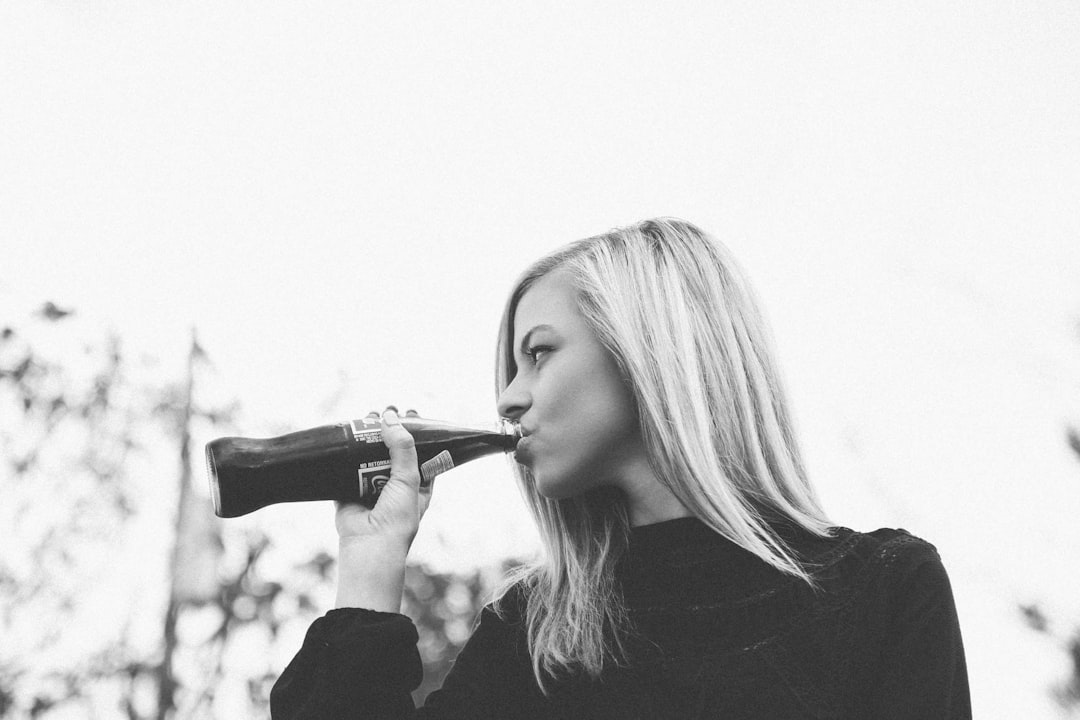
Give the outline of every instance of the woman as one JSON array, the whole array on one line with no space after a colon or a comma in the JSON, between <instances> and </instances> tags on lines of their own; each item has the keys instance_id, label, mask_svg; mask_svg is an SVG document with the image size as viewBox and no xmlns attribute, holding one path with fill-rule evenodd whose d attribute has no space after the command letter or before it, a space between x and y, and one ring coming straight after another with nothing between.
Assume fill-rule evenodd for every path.
<instances>
[{"instance_id":1,"label":"woman","mask_svg":"<svg viewBox=\"0 0 1080 720\"><path fill-rule=\"evenodd\" d=\"M340 564L337 607L312 625L302 648L270 695L274 718L970 718L970 704L962 642L948 578L933 546L899 529L862 533L830 525L807 480L765 324L747 281L723 246L686 221L659 218L571 244L534 264L522 275L508 301L499 332L496 380L499 412L522 427L514 471L545 543L545 557L511 577L502 596L487 609L444 683L416 710L408 694L423 678L415 628L400 610L405 558L431 490L420 490L415 451L393 408L382 414L383 437L391 452L393 474L374 509L339 506Z\"/></svg>"}]
</instances>

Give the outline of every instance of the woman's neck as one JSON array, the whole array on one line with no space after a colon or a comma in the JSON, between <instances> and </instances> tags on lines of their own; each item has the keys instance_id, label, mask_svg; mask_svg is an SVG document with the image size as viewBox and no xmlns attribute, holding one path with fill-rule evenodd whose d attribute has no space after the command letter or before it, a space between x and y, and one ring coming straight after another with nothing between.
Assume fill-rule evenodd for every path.
<instances>
[{"instance_id":1,"label":"woman's neck","mask_svg":"<svg viewBox=\"0 0 1080 720\"><path fill-rule=\"evenodd\" d=\"M688 517L693 515L665 484L660 482L651 471L643 473L621 484L625 496L628 519L632 527L647 525L683 517Z\"/></svg>"}]
</instances>

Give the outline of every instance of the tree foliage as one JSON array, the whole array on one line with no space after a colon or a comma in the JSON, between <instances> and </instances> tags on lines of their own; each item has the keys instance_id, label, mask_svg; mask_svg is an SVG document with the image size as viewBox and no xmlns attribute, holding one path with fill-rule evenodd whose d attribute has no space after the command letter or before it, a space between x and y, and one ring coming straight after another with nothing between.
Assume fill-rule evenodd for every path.
<instances>
[{"instance_id":1,"label":"tree foliage","mask_svg":"<svg viewBox=\"0 0 1080 720\"><path fill-rule=\"evenodd\" d=\"M81 716L135 720L199 717L267 717L269 690L309 623L322 613L332 592L333 559L323 550L284 564L283 539L249 525L216 519L207 495L194 489L204 481L194 436L231 433L236 404L208 406L200 400L199 381L208 357L193 335L185 368L170 375L152 360L133 362L118 335L86 330L72 311L48 301L32 315L0 328L0 512L5 535L0 551L0 718L46 717L73 712ZM404 608L416 620L427 677L414 696L419 701L438 685L469 634L490 585L482 572L459 576L438 575L413 566L407 569Z\"/></svg>"},{"instance_id":2,"label":"tree foliage","mask_svg":"<svg viewBox=\"0 0 1080 720\"><path fill-rule=\"evenodd\" d=\"M414 703L419 707L428 694L439 687L460 651L471 634L483 606L492 596L496 579L502 577L514 562L508 559L492 574L479 569L464 575L452 575L432 573L419 566L407 566L403 599L403 611L413 619L419 635L418 646L424 665L424 681L413 693Z\"/></svg>"},{"instance_id":3,"label":"tree foliage","mask_svg":"<svg viewBox=\"0 0 1080 720\"><path fill-rule=\"evenodd\" d=\"M1051 695L1065 713L1080 715L1080 627L1074 627L1070 630L1060 630L1052 619L1048 617L1037 603L1019 605L1019 610L1022 618L1029 628L1046 637L1061 649L1068 659L1069 673L1051 687ZM1065 442L1080 463L1080 431L1073 427L1067 427L1065 433Z\"/></svg>"},{"instance_id":4,"label":"tree foliage","mask_svg":"<svg viewBox=\"0 0 1080 720\"><path fill-rule=\"evenodd\" d=\"M23 329L7 325L0 332L0 473L5 501L0 507L0 524L5 528L6 542L0 545L0 620L5 642L0 645L0 716L22 714L37 717L59 704L83 697L87 691L82 679L102 672L99 663L76 671L55 657L72 653L69 628L90 588L107 571L101 559L117 546L123 524L133 515L134 500L126 479L125 466L142 441L133 426L139 413L130 388L120 341L114 334L95 344L74 344L56 326L68 322L69 311L47 302Z\"/></svg>"}]
</instances>

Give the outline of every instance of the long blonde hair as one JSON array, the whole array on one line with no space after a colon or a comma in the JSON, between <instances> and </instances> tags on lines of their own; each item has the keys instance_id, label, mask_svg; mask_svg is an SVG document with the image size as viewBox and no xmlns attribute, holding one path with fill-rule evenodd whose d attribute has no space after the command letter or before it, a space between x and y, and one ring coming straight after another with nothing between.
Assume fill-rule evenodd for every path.
<instances>
[{"instance_id":1,"label":"long blonde hair","mask_svg":"<svg viewBox=\"0 0 1080 720\"><path fill-rule=\"evenodd\" d=\"M752 289L727 248L687 221L660 217L572 243L538 260L521 275L505 306L497 343L496 390L500 395L517 373L513 354L514 314L519 300L538 279L557 269L568 272L577 290L579 308L595 335L613 356L635 400L644 445L655 473L695 517L717 532L773 566L814 586L813 577L765 519L779 517L818 536L827 536L829 524L805 472L767 326ZM539 495L527 469L515 463L513 468L527 504L539 528L546 554L539 562L519 569L503 589L519 584L527 598L523 616L535 677L545 693L549 679L580 671L597 678L605 665L626 660L622 641L628 620L613 572L630 536L627 513L617 492L607 489L554 501Z\"/></svg>"}]
</instances>

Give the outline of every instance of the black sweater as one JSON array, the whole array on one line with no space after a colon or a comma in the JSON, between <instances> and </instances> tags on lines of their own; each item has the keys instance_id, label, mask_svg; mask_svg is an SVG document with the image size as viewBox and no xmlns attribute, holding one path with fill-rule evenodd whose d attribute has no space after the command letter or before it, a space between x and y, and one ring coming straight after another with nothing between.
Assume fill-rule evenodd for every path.
<instances>
[{"instance_id":1,"label":"black sweater","mask_svg":"<svg viewBox=\"0 0 1080 720\"><path fill-rule=\"evenodd\" d=\"M410 693L423 679L415 626L403 615L359 609L334 609L313 623L300 650L271 691L271 708L275 720L388 718L467 719L543 718L644 720L834 718L897 720L969 719L971 715L965 656L949 580L934 546L901 530L884 529L865 534L835 527L831 539L790 531L780 533L813 566L823 591L817 594L804 582L784 574L689 517L632 529L631 543L617 570L634 631L629 641L630 666L607 669L598 682L579 677L560 680L548 698L541 694L534 679L518 612L500 617L489 607L443 683L421 709L414 709ZM519 593L509 598L512 607L523 602Z\"/></svg>"}]
</instances>

